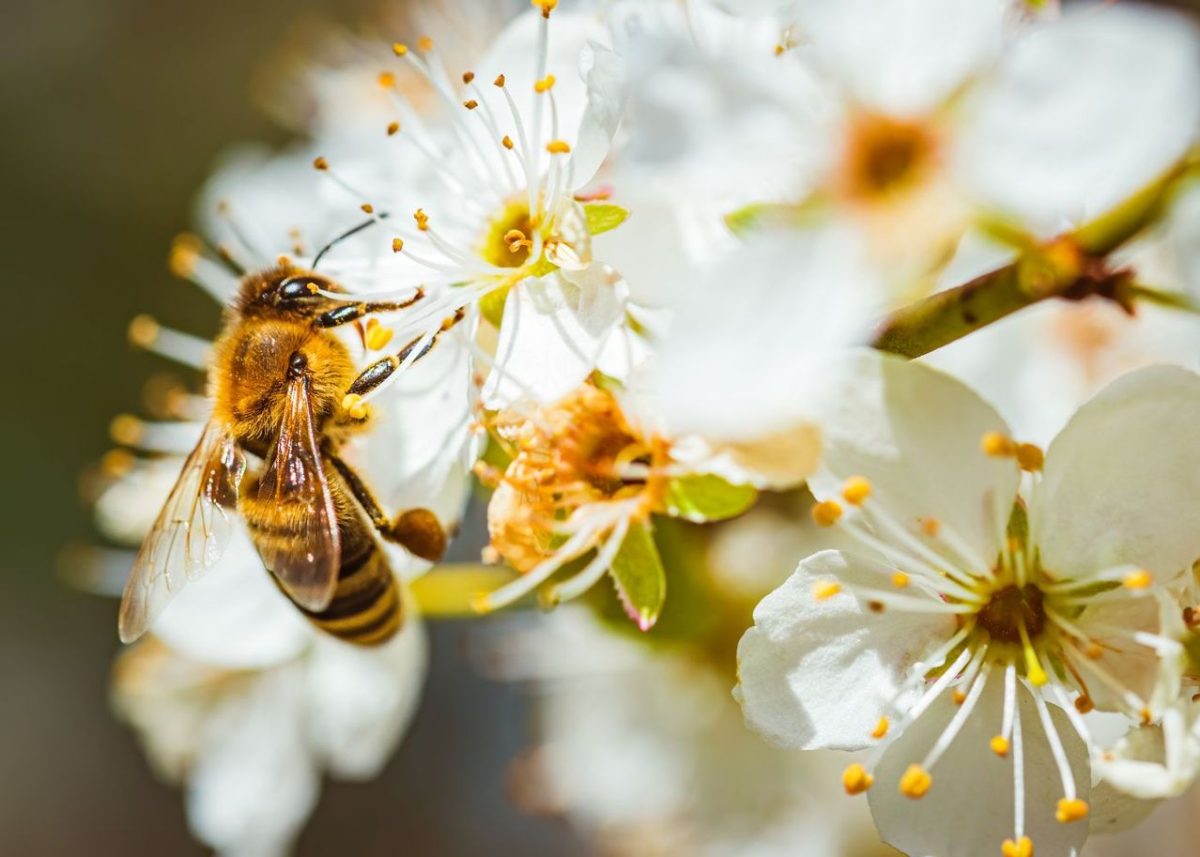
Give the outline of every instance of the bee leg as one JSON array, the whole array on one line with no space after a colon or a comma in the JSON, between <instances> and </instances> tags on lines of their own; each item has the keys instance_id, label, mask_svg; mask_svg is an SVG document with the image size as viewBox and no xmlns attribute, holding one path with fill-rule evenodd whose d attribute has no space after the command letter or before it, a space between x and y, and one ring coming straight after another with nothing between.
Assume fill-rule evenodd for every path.
<instances>
[{"instance_id":1,"label":"bee leg","mask_svg":"<svg viewBox=\"0 0 1200 857\"><path fill-rule=\"evenodd\" d=\"M313 321L313 325L318 328L334 328L355 321L365 316L379 312L388 312L400 310L411 306L424 298L425 293L423 289L418 288L413 297L401 302L361 302L340 304L318 315Z\"/></svg>"},{"instance_id":2,"label":"bee leg","mask_svg":"<svg viewBox=\"0 0 1200 857\"><path fill-rule=\"evenodd\" d=\"M421 336L412 340L395 354L380 359L363 370L347 390L348 394L361 396L375 389L390 377L412 354L425 337ZM461 308L443 321L440 327L411 361L415 362L426 356L436 344L440 335L461 321L465 314L465 310Z\"/></svg>"},{"instance_id":3,"label":"bee leg","mask_svg":"<svg viewBox=\"0 0 1200 857\"><path fill-rule=\"evenodd\" d=\"M324 455L337 471L380 535L389 541L399 544L415 556L435 562L441 559L445 552L447 541L446 533L434 513L424 508L411 509L398 514L394 521L388 518L361 477L340 457L325 449Z\"/></svg>"}]
</instances>

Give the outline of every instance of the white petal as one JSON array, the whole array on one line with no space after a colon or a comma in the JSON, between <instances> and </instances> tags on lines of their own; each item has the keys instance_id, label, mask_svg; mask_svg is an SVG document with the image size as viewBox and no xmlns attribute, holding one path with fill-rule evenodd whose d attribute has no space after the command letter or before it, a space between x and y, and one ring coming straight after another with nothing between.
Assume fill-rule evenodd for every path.
<instances>
[{"instance_id":1,"label":"white petal","mask_svg":"<svg viewBox=\"0 0 1200 857\"><path fill-rule=\"evenodd\" d=\"M712 440L751 441L778 434L813 421L816 396L829 388L826 362L831 355L865 339L883 288L876 271L865 262L858 239L847 231L832 227L761 236L710 268L691 285L661 346L657 393L669 429L676 434L695 433Z\"/></svg>"},{"instance_id":2,"label":"white petal","mask_svg":"<svg viewBox=\"0 0 1200 857\"><path fill-rule=\"evenodd\" d=\"M1126 374L1081 407L1047 451L1044 474L1030 522L1046 567L1063 576L1081 576L1125 563L1143 567L1164 578L1186 569L1200 554L1200 435L1200 375L1177 367L1157 366Z\"/></svg>"},{"instance_id":3,"label":"white petal","mask_svg":"<svg viewBox=\"0 0 1200 857\"><path fill-rule=\"evenodd\" d=\"M993 85L982 93L964 135L960 160L964 178L981 200L1022 218L1035 230L1048 234L1100 214L1164 171L1190 147L1200 124L1200 40L1193 22L1178 13L1135 4L1076 7L1061 20L1033 28L1007 56Z\"/></svg>"},{"instance_id":4,"label":"white petal","mask_svg":"<svg viewBox=\"0 0 1200 857\"><path fill-rule=\"evenodd\" d=\"M1161 725L1134 727L1113 747L1094 762L1096 774L1124 793L1148 801L1177 796L1184 793L1200 774L1200 705L1184 699L1164 712Z\"/></svg>"},{"instance_id":5,"label":"white petal","mask_svg":"<svg viewBox=\"0 0 1200 857\"><path fill-rule=\"evenodd\" d=\"M153 633L181 654L205 663L234 668L254 668L277 664L295 657L310 643L317 632L273 582L243 528L239 527L220 562L200 579L192 582L169 604L152 628Z\"/></svg>"},{"instance_id":6,"label":"white petal","mask_svg":"<svg viewBox=\"0 0 1200 857\"><path fill-rule=\"evenodd\" d=\"M881 112L899 115L930 112L962 86L971 74L986 66L999 54L1006 31L1005 22L1013 5L1005 0L979 0L964 3L957 0L841 0L835 3L810 3L799 15L817 55L858 101Z\"/></svg>"},{"instance_id":7,"label":"white petal","mask_svg":"<svg viewBox=\"0 0 1200 857\"><path fill-rule=\"evenodd\" d=\"M286 669L269 671L261 675L246 695L226 700L206 723L206 740L188 778L186 799L189 822L195 835L222 854L261 857L286 854L318 799L319 775L303 741L299 665Z\"/></svg>"},{"instance_id":8,"label":"white petal","mask_svg":"<svg viewBox=\"0 0 1200 857\"><path fill-rule=\"evenodd\" d=\"M919 801L903 796L896 785L910 764L920 763L959 709L947 692L904 731L886 751L875 771L875 782L869 794L871 809L883 840L907 853L940 857L976 857L1000 853L1001 842L1014 836L1013 757L1001 759L991 751L988 741L1000 731L1005 683L1000 674L994 672L977 704L951 746L932 769L933 786ZM1074 857L1088 835L1087 822L1059 823L1055 818L1056 803L1063 795L1062 783L1033 700L1023 687L1017 692L1024 749L1025 833L1034 843L1036 857ZM1051 718L1066 750L1079 798L1087 800L1091 791L1087 751L1062 710L1050 705Z\"/></svg>"},{"instance_id":9,"label":"white petal","mask_svg":"<svg viewBox=\"0 0 1200 857\"><path fill-rule=\"evenodd\" d=\"M952 616L894 612L874 614L845 592L818 602L812 593L815 583L835 580L854 585L875 587L888 578L883 566L836 551L825 551L806 558L787 581L759 603L754 612L755 625L745 633L738 646L738 696L748 725L775 743L786 747L858 749L871 744L870 734L883 714L892 715L914 701L911 691L896 699L908 669L936 643L949 638L956 628Z\"/></svg>"},{"instance_id":10,"label":"white petal","mask_svg":"<svg viewBox=\"0 0 1200 857\"><path fill-rule=\"evenodd\" d=\"M377 775L394 751L417 708L426 671L428 657L426 632L421 620L410 612L401 631L389 642L377 649L357 647L326 636L319 639L310 662L306 683L308 741L335 776L352 779L365 779Z\"/></svg>"},{"instance_id":11,"label":"white petal","mask_svg":"<svg viewBox=\"0 0 1200 857\"><path fill-rule=\"evenodd\" d=\"M621 317L621 304L614 287L601 270L584 279L584 287L568 281L556 274L523 281L511 290L506 302L495 359L496 365L484 385L482 396L486 408L502 408L522 398L545 404L557 401L580 385L595 367L602 348Z\"/></svg>"},{"instance_id":12,"label":"white petal","mask_svg":"<svg viewBox=\"0 0 1200 857\"><path fill-rule=\"evenodd\" d=\"M1141 823L1157 808L1159 801L1133 797L1119 790L1108 781L1102 780L1093 784L1089 801L1089 809L1088 822L1090 835L1107 834L1121 832ZM1099 760L1093 763L1094 774L1101 763Z\"/></svg>"},{"instance_id":13,"label":"white petal","mask_svg":"<svg viewBox=\"0 0 1200 857\"><path fill-rule=\"evenodd\" d=\"M572 153L573 174L575 187L581 187L590 181L608 155L624 109L625 93L625 65L613 51L601 45L591 44L585 53L582 73L586 86L586 103Z\"/></svg>"},{"instance_id":14,"label":"white petal","mask_svg":"<svg viewBox=\"0 0 1200 857\"><path fill-rule=\"evenodd\" d=\"M923 364L864 350L846 359L846 369L840 395L832 397L822 423L825 434L824 463L809 483L819 500L838 496L844 479L858 475L871 480L873 498L897 520L915 530L918 519L933 518L950 529L986 563L996 556L1000 534L996 521L1006 522L1017 491L1019 475L1013 461L989 459L980 449L981 437L990 431L1008 433L1003 419L969 388L954 379Z\"/></svg>"}]
</instances>

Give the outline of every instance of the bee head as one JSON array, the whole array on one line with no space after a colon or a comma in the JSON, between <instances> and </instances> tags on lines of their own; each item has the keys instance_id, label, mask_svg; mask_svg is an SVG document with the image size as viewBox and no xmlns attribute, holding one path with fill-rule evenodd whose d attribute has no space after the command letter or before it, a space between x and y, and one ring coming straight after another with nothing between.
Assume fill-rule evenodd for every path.
<instances>
[{"instance_id":1,"label":"bee head","mask_svg":"<svg viewBox=\"0 0 1200 857\"><path fill-rule=\"evenodd\" d=\"M330 304L328 293L339 290L337 285L321 275L289 267L280 267L248 276L243 285L241 304L243 311L266 310L280 311L300 315L315 315L327 309Z\"/></svg>"}]
</instances>

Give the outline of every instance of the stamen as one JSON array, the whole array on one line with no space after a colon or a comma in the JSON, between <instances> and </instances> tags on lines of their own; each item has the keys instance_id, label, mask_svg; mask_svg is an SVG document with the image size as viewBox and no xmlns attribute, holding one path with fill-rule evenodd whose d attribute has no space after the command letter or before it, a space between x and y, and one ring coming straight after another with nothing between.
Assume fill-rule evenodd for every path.
<instances>
[{"instance_id":1,"label":"stamen","mask_svg":"<svg viewBox=\"0 0 1200 857\"><path fill-rule=\"evenodd\" d=\"M546 145L546 151L552 154L565 154L570 153L571 149L570 145L566 141L559 139L550 140Z\"/></svg>"},{"instance_id":2,"label":"stamen","mask_svg":"<svg viewBox=\"0 0 1200 857\"><path fill-rule=\"evenodd\" d=\"M963 681L971 683L970 690L942 734L927 754L920 767L925 770L932 770L945 752L951 745L967 721L985 687L989 671L984 659L988 647L984 646L980 649L968 670L970 676Z\"/></svg>"},{"instance_id":3,"label":"stamen","mask_svg":"<svg viewBox=\"0 0 1200 857\"><path fill-rule=\"evenodd\" d=\"M1023 616L1018 616L1017 626L1022 642L1022 649L1026 665L1026 678L1036 687L1044 686L1048 681L1048 677L1032 644Z\"/></svg>"},{"instance_id":4,"label":"stamen","mask_svg":"<svg viewBox=\"0 0 1200 857\"><path fill-rule=\"evenodd\" d=\"M574 598L584 593L608 571L628 532L631 522L631 517L624 517L618 521L602 547L597 551L596 555L581 572L552 589L546 601L551 605Z\"/></svg>"},{"instance_id":5,"label":"stamen","mask_svg":"<svg viewBox=\"0 0 1200 857\"><path fill-rule=\"evenodd\" d=\"M1016 457L1018 464L1022 470L1033 473L1041 471L1044 465L1044 453L1038 446L1028 443L1022 443L1018 445L1016 452Z\"/></svg>"},{"instance_id":6,"label":"stamen","mask_svg":"<svg viewBox=\"0 0 1200 857\"><path fill-rule=\"evenodd\" d=\"M1019 840L1006 839L1002 844L1002 857L1034 857L1034 849L1032 841L1027 837L1022 836Z\"/></svg>"},{"instance_id":7,"label":"stamen","mask_svg":"<svg viewBox=\"0 0 1200 857\"><path fill-rule=\"evenodd\" d=\"M908 575L901 571L897 571L892 574L891 581L894 586L901 589L906 588L910 585L910 579Z\"/></svg>"},{"instance_id":8,"label":"stamen","mask_svg":"<svg viewBox=\"0 0 1200 857\"><path fill-rule=\"evenodd\" d=\"M900 779L899 788L901 793L911 799L920 799L927 794L932 785L932 777L929 772L916 763L910 765Z\"/></svg>"},{"instance_id":9,"label":"stamen","mask_svg":"<svg viewBox=\"0 0 1200 857\"><path fill-rule=\"evenodd\" d=\"M874 778L860 763L853 763L844 770L842 780L844 789L848 795L853 796L866 792L873 784Z\"/></svg>"},{"instance_id":10,"label":"stamen","mask_svg":"<svg viewBox=\"0 0 1200 857\"><path fill-rule=\"evenodd\" d=\"M1000 432L992 431L984 434L981 439L981 450L990 457L999 458L1010 458L1016 456L1016 445L1012 439Z\"/></svg>"},{"instance_id":11,"label":"stamen","mask_svg":"<svg viewBox=\"0 0 1200 857\"><path fill-rule=\"evenodd\" d=\"M364 339L366 347L370 350L382 350L393 339L394 331L381 325L377 318L371 318L367 321Z\"/></svg>"},{"instance_id":12,"label":"stamen","mask_svg":"<svg viewBox=\"0 0 1200 857\"><path fill-rule=\"evenodd\" d=\"M1025 823L1025 788L1023 742L1022 726L1019 706L1016 702L1014 693L1012 710L1013 714L1012 727L1014 807L1014 840L1018 843L1025 839L1024 835Z\"/></svg>"},{"instance_id":13,"label":"stamen","mask_svg":"<svg viewBox=\"0 0 1200 857\"><path fill-rule=\"evenodd\" d=\"M1057 821L1061 823L1068 823L1081 820L1087 817L1089 809L1088 805L1085 801L1078 799L1069 799L1063 798L1058 801L1055 816Z\"/></svg>"},{"instance_id":14,"label":"stamen","mask_svg":"<svg viewBox=\"0 0 1200 857\"><path fill-rule=\"evenodd\" d=\"M207 366L211 344L205 339L164 327L150 315L142 314L135 317L130 323L128 330L128 337L131 344L189 367L202 370Z\"/></svg>"},{"instance_id":15,"label":"stamen","mask_svg":"<svg viewBox=\"0 0 1200 857\"><path fill-rule=\"evenodd\" d=\"M860 476L852 476L843 483L842 493L843 499L852 506L861 506L872 493L872 485L866 477Z\"/></svg>"},{"instance_id":16,"label":"stamen","mask_svg":"<svg viewBox=\"0 0 1200 857\"><path fill-rule=\"evenodd\" d=\"M831 527L842 517L843 511L841 506L833 500L827 500L816 503L812 508L811 514L815 523L822 527Z\"/></svg>"},{"instance_id":17,"label":"stamen","mask_svg":"<svg viewBox=\"0 0 1200 857\"><path fill-rule=\"evenodd\" d=\"M885 716L881 716L877 723L870 733L870 737L878 740L883 738L888 734L890 726L889 719Z\"/></svg>"},{"instance_id":18,"label":"stamen","mask_svg":"<svg viewBox=\"0 0 1200 857\"><path fill-rule=\"evenodd\" d=\"M1087 813L1087 804L1076 796L1074 776L1059 735L1055 727L1045 700L1037 693L1031 693L1036 706L1041 724L1059 772L1065 798L1059 801L1056 816L1060 822L1064 823L1085 817Z\"/></svg>"},{"instance_id":19,"label":"stamen","mask_svg":"<svg viewBox=\"0 0 1200 857\"><path fill-rule=\"evenodd\" d=\"M593 540L598 533L595 529L583 528L571 536L554 554L514 581L474 600L472 604L473 609L480 613L487 613L513 603L531 592L547 580L564 564L584 552L592 546Z\"/></svg>"}]
</instances>

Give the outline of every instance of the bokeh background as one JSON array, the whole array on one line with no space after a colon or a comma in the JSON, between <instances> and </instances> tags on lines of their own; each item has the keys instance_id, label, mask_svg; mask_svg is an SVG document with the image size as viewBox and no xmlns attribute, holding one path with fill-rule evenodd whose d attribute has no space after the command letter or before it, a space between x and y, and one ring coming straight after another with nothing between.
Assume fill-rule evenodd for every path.
<instances>
[{"instance_id":1,"label":"bokeh background","mask_svg":"<svg viewBox=\"0 0 1200 857\"><path fill-rule=\"evenodd\" d=\"M56 573L64 548L94 539L90 516L79 495L79 475L107 449L106 426L114 412L136 408L142 384L162 363L125 345L127 320L143 310L205 334L216 327L216 312L200 292L168 276L163 259L172 235L189 224L192 199L223 147L247 139L283 142L287 136L253 98L262 64L298 22L322 20L356 26L376 8L374 0L211 0L202 3L140 0L9 0L0 5L0 194L4 383L0 515L0 853L8 855L184 855L204 853L187 832L180 795L155 781L132 734L110 716L107 700L108 671L116 649L116 602L70 590ZM434 626L431 676L417 721L380 780L367 784L327 783L321 803L299 843L299 854L587 854L590 848L561 823L521 815L508 801L508 762L529 739L523 690L478 678L464 653L465 626L448 623ZM1194 798L1156 817L1161 835L1141 834L1105 854L1143 854L1137 842L1152 842L1159 857L1195 855L1200 843L1168 820L1200 807ZM479 544L459 543L459 556L477 555Z\"/></svg>"}]
</instances>

